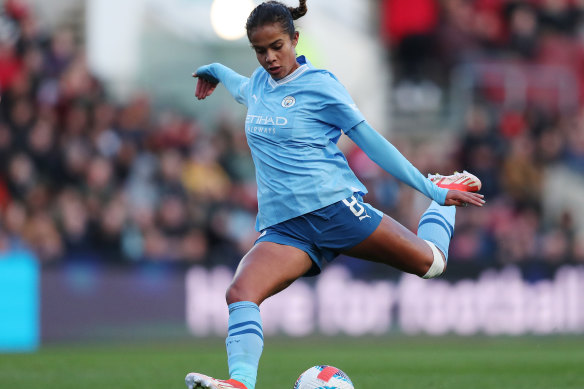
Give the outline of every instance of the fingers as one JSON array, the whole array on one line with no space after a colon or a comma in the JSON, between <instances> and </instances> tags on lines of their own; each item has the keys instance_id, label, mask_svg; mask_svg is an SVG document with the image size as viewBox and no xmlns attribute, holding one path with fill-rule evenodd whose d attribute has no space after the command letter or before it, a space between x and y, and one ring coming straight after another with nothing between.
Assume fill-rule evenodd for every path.
<instances>
[{"instance_id":1,"label":"fingers","mask_svg":"<svg viewBox=\"0 0 584 389\"><path fill-rule=\"evenodd\" d=\"M195 95L197 99L201 100L205 98L209 95L209 83L203 79L199 78L197 81L196 92L195 90Z\"/></svg>"},{"instance_id":2,"label":"fingers","mask_svg":"<svg viewBox=\"0 0 584 389\"><path fill-rule=\"evenodd\" d=\"M201 78L197 78L197 83L195 92L195 96L200 100L204 99L212 94L216 87L216 84L212 83ZM196 74L193 74L193 77L197 77Z\"/></svg>"},{"instance_id":3,"label":"fingers","mask_svg":"<svg viewBox=\"0 0 584 389\"><path fill-rule=\"evenodd\" d=\"M207 97L208 93L208 89L209 87L208 82L202 79L199 79L198 81L198 85L200 84L201 86L199 90L199 94L197 96L198 99L201 100Z\"/></svg>"},{"instance_id":4,"label":"fingers","mask_svg":"<svg viewBox=\"0 0 584 389\"><path fill-rule=\"evenodd\" d=\"M217 85L209 82L207 82L207 86L205 90L205 94L203 98L207 97L211 95L215 89Z\"/></svg>"},{"instance_id":5,"label":"fingers","mask_svg":"<svg viewBox=\"0 0 584 389\"><path fill-rule=\"evenodd\" d=\"M478 206L476 207L481 207L486 203L483 195L476 193L461 192L461 194L457 200L459 201L459 205L457 206L466 207L469 205Z\"/></svg>"},{"instance_id":6,"label":"fingers","mask_svg":"<svg viewBox=\"0 0 584 389\"><path fill-rule=\"evenodd\" d=\"M464 192L456 190L450 190L447 195L445 205L454 205L460 207L466 207L470 205L481 207L485 204L484 196L481 194L469 192Z\"/></svg>"},{"instance_id":7,"label":"fingers","mask_svg":"<svg viewBox=\"0 0 584 389\"><path fill-rule=\"evenodd\" d=\"M197 81L195 95L200 101L201 98L201 94L202 84L203 84L201 79L198 79Z\"/></svg>"}]
</instances>

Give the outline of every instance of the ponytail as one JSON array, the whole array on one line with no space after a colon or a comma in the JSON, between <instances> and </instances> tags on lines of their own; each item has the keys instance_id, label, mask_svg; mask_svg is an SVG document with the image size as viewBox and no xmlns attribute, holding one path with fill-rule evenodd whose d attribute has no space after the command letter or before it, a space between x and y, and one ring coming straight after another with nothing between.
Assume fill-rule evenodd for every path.
<instances>
[{"instance_id":1,"label":"ponytail","mask_svg":"<svg viewBox=\"0 0 584 389\"><path fill-rule=\"evenodd\" d=\"M307 12L306 0L300 0L300 2L299 7L294 8L292 7L287 7L290 12L293 20L296 20L305 15Z\"/></svg>"}]
</instances>

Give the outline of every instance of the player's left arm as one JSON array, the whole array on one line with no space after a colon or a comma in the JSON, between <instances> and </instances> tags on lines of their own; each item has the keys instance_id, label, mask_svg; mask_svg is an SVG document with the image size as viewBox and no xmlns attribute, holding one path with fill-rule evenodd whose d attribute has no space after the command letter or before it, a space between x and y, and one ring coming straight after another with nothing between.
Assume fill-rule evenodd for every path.
<instances>
[{"instance_id":1,"label":"player's left arm","mask_svg":"<svg viewBox=\"0 0 584 389\"><path fill-rule=\"evenodd\" d=\"M417 190L436 202L441 205L446 205L446 198L449 190L440 188L420 173L418 169L414 166L388 141L365 121L363 121L344 133L359 146L368 156L372 160L386 171L394 176L401 181Z\"/></svg>"}]
</instances>

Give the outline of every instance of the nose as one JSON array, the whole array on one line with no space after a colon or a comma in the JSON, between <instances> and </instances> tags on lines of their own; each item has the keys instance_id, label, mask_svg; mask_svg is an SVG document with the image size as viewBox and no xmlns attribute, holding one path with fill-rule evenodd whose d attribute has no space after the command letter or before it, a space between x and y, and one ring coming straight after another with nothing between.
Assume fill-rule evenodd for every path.
<instances>
[{"instance_id":1,"label":"nose","mask_svg":"<svg viewBox=\"0 0 584 389\"><path fill-rule=\"evenodd\" d=\"M266 55L266 62L269 63L273 62L275 59L275 55L274 51L271 50L267 50Z\"/></svg>"}]
</instances>

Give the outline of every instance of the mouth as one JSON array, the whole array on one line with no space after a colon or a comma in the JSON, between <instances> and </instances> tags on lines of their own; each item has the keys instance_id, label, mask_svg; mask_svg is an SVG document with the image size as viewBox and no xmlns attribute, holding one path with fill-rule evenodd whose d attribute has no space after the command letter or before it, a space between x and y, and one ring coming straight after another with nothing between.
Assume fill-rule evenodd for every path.
<instances>
[{"instance_id":1,"label":"mouth","mask_svg":"<svg viewBox=\"0 0 584 389\"><path fill-rule=\"evenodd\" d=\"M271 74L278 74L280 72L281 68L280 66L272 66L268 68L268 72Z\"/></svg>"}]
</instances>

